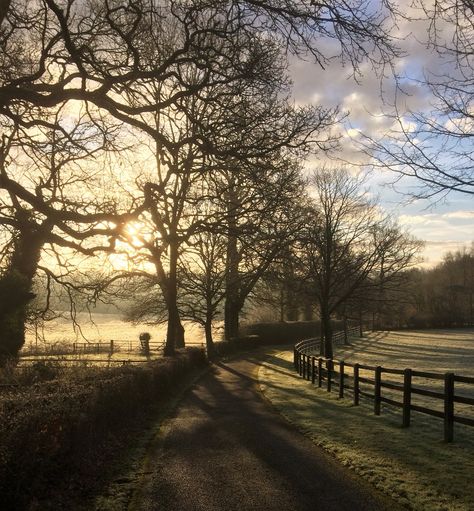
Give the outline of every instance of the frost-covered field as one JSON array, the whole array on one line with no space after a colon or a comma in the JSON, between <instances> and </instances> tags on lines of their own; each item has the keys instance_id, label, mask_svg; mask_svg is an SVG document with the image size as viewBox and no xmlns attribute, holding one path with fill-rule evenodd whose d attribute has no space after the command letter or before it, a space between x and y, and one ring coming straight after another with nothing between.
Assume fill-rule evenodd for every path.
<instances>
[{"instance_id":1,"label":"frost-covered field","mask_svg":"<svg viewBox=\"0 0 474 511\"><path fill-rule=\"evenodd\" d=\"M474 429L459 425L455 426L455 443L449 444L442 442L443 422L436 418L418 414L413 419L412 427L405 429L401 428L401 413L398 409L384 410L381 416L374 415L372 402L364 399L358 407L353 406L351 397L340 400L337 392L328 393L324 388L320 389L297 375L292 364L293 351L282 352L275 350L264 360L254 358L260 366L258 375L260 386L264 394L282 414L315 442L334 456L339 462L348 467L385 494L390 496L411 511L474 511L474 486L471 481L474 470ZM367 356L371 363L376 362L372 352L378 349L371 347ZM393 359L391 354L386 360L394 361L393 366L398 366L398 356ZM421 362L414 352L407 360ZM357 359L362 358L362 352L357 352ZM403 352L403 342L399 348Z\"/></svg>"},{"instance_id":2,"label":"frost-covered field","mask_svg":"<svg viewBox=\"0 0 474 511\"><path fill-rule=\"evenodd\" d=\"M365 333L364 338L351 338L349 347L343 346L336 348L335 358L346 362L400 369L411 368L411 370L441 373L453 372L458 375L474 377L474 329L461 329L457 330L435 330ZM444 400L416 394L412 394L412 404L426 407L443 413ZM414 387L444 393L444 381L413 376L412 383ZM455 382L455 395L474 398L474 385ZM474 418L474 406L455 403L455 414L460 416ZM382 381L403 385L403 376L383 373ZM402 398L401 392L383 388L382 396L401 402ZM362 384L360 389L373 394L373 385ZM374 378L374 371L361 370L361 376Z\"/></svg>"},{"instance_id":3,"label":"frost-covered field","mask_svg":"<svg viewBox=\"0 0 474 511\"><path fill-rule=\"evenodd\" d=\"M340 347L336 348L335 358L343 359L349 362L357 362L369 365L379 365L392 368L410 368L423 371L452 372L468 376L474 376L474 329L406 331L366 333L364 338L352 338L350 347Z\"/></svg>"}]
</instances>

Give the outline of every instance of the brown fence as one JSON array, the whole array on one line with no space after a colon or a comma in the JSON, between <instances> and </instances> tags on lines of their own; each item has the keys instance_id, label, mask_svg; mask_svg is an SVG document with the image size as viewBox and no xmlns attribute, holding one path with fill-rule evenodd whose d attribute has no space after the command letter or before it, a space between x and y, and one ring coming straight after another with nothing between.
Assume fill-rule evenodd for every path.
<instances>
[{"instance_id":1,"label":"brown fence","mask_svg":"<svg viewBox=\"0 0 474 511\"><path fill-rule=\"evenodd\" d=\"M408 369L397 369L371 366L355 363L348 363L343 360L328 359L314 356L310 353L319 346L319 340L312 339L296 344L294 348L294 362L295 368L302 377L321 387L325 386L330 393L335 386L341 398L345 397L346 389L352 393L354 405L359 405L360 396L373 400L374 414L380 415L382 403L402 409L402 427L409 427L411 419L411 410L443 419L444 423L444 440L452 443L454 434L454 422L474 427L474 419L472 418L455 414L455 404L469 405L470 411L474 405L474 398L456 392L456 383L464 384L474 391L474 378L448 373L425 372ZM411 402L414 395L422 396L441 406L437 409L433 407L416 405ZM442 382L442 391L426 388L432 382ZM394 377L401 379L399 383L393 381ZM412 383L414 378L418 380L417 386ZM401 399L392 399L398 395ZM388 389L389 396L385 395Z\"/></svg>"}]
</instances>

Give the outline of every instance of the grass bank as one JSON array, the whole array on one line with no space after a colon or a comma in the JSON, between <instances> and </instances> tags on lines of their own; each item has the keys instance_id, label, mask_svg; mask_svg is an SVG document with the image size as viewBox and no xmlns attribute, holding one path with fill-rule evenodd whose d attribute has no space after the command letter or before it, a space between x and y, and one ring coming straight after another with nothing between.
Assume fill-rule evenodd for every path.
<instances>
[{"instance_id":1,"label":"grass bank","mask_svg":"<svg viewBox=\"0 0 474 511\"><path fill-rule=\"evenodd\" d=\"M414 413L411 428L402 430L400 412L384 408L381 416L374 416L370 403L363 403L358 407L354 407L349 399L339 400L336 393L330 394L302 379L294 372L292 362L293 352L274 350L264 362L258 372L261 389L265 396L282 414L315 442L329 452L344 465L349 467L379 490L394 498L408 509L415 511L472 511L474 507L474 486L471 481L474 470L474 430L456 425L455 444L446 444L441 441L443 424L440 420Z\"/></svg>"}]
</instances>

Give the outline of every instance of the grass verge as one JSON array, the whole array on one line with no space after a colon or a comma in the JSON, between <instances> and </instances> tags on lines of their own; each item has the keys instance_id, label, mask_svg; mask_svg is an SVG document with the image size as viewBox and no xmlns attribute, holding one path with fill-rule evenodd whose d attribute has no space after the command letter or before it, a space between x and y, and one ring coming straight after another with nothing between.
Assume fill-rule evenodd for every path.
<instances>
[{"instance_id":1,"label":"grass verge","mask_svg":"<svg viewBox=\"0 0 474 511\"><path fill-rule=\"evenodd\" d=\"M383 408L381 416L374 416L370 403L363 403L358 407L354 407L350 399L338 400L337 395L315 387L309 382L302 379L294 372L292 362L293 351L282 352L275 349L264 361L259 371L260 388L265 396L285 418L295 425L318 445L329 452L344 465L349 467L379 490L391 497L408 509L415 511L472 511L474 507L474 486L471 481L474 470L474 432L471 428L456 426L455 443L447 444L442 441L443 424L441 420L414 413L412 427L402 430L400 412Z\"/></svg>"}]
</instances>

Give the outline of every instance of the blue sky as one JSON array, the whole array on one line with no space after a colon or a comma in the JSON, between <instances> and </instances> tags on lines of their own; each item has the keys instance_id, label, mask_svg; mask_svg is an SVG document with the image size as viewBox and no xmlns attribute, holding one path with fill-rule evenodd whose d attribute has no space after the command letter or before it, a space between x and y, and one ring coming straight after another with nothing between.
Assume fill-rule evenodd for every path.
<instances>
[{"instance_id":1,"label":"blue sky","mask_svg":"<svg viewBox=\"0 0 474 511\"><path fill-rule=\"evenodd\" d=\"M399 45L406 54L394 63L397 74L402 77L404 89L408 94L395 93L395 80L390 76L382 81L367 64L361 67L362 75L358 84L352 79L350 70L343 67L336 61L323 71L310 61L292 60L290 70L294 83L294 97L297 104L310 103L331 106L338 105L349 114L343 126L342 152L345 160L360 163L368 162L368 157L360 153L356 144L361 132L373 138L382 137L393 125L393 119L383 114L392 110L395 100L400 111L431 111L432 99L429 91L416 81L433 72L453 66L426 46L428 24L424 21L403 21L397 26ZM397 175L387 171L376 170L371 174L370 183L371 192L379 196L380 204L391 214L398 217L400 224L412 234L426 243L423 253L424 266L432 266L441 260L444 253L470 246L474 238L474 199L472 195L452 192L443 198L439 197L428 200L412 200L406 195L419 183L411 178L405 178L397 182Z\"/></svg>"}]
</instances>

